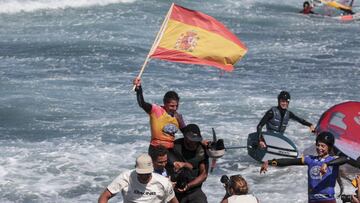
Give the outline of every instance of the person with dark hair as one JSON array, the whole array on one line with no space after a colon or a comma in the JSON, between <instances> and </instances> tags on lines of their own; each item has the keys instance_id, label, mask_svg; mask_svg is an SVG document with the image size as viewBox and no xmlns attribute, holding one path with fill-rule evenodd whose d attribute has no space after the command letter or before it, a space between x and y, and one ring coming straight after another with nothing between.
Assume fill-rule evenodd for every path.
<instances>
[{"instance_id":1,"label":"person with dark hair","mask_svg":"<svg viewBox=\"0 0 360 203\"><path fill-rule=\"evenodd\" d=\"M205 146L201 144L202 138L201 133L199 127L195 124L188 124L183 130L184 138L180 138L174 141L174 148L170 151L169 155L169 159L174 162L175 161L181 164L174 165L173 170L169 170L172 178L176 183L174 190L175 190L175 194L180 203L207 203L207 198L201 188L203 183L207 179L209 164L209 157L207 156Z\"/></svg>"},{"instance_id":2,"label":"person with dark hair","mask_svg":"<svg viewBox=\"0 0 360 203\"><path fill-rule=\"evenodd\" d=\"M165 168L168 162L168 156L167 158L168 151L164 146L160 145L161 146L154 147L152 151L151 151L149 155L150 155L153 161L154 171L154 172L163 176L168 177L168 174L166 168Z\"/></svg>"},{"instance_id":3,"label":"person with dark hair","mask_svg":"<svg viewBox=\"0 0 360 203\"><path fill-rule=\"evenodd\" d=\"M335 194L335 189L336 180L338 176L339 172L339 165L329 165L326 170L323 165L332 161L336 159L337 157L330 155L334 145L335 140L333 135L329 132L321 132L316 138L316 148L317 156L310 155L295 159L276 159L265 161L262 165L260 170L260 174L265 173L268 169L269 163L273 166L308 165L308 203L336 203Z\"/></svg>"},{"instance_id":4,"label":"person with dark hair","mask_svg":"<svg viewBox=\"0 0 360 203\"><path fill-rule=\"evenodd\" d=\"M305 14L316 14L312 11L312 7L309 2L310 1L305 1L303 4L303 10L300 11L300 13Z\"/></svg>"},{"instance_id":5,"label":"person with dark hair","mask_svg":"<svg viewBox=\"0 0 360 203\"><path fill-rule=\"evenodd\" d=\"M265 148L266 144L263 138L262 137L262 129L265 124L266 126L267 131L272 131L282 133L284 133L290 119L294 120L302 124L303 125L308 126L311 132L315 131L315 126L311 123L297 116L292 112L288 110L289 104L291 98L289 93L286 91L281 91L279 95L278 96L278 105L273 107L267 111L257 126L257 132L259 139L259 145L261 148Z\"/></svg>"},{"instance_id":6,"label":"person with dark hair","mask_svg":"<svg viewBox=\"0 0 360 203\"><path fill-rule=\"evenodd\" d=\"M225 184L226 193L221 203L237 203L241 202L252 203L257 203L259 202L257 198L253 195L248 193L249 190L248 185L245 179L240 175L236 175L230 176L230 180L225 174L226 179L227 177L227 181Z\"/></svg>"},{"instance_id":7,"label":"person with dark hair","mask_svg":"<svg viewBox=\"0 0 360 203\"><path fill-rule=\"evenodd\" d=\"M177 112L179 105L179 101L180 99L177 93L173 91L168 91L164 96L163 101L164 105L160 106L156 104L152 104L145 102L143 95L141 83L141 79L137 76L133 81L137 95L137 101L139 105L150 117L151 139L149 149L149 153L155 147L161 145L168 149L173 148L175 137L175 133L185 127L185 124L181 114Z\"/></svg>"}]
</instances>

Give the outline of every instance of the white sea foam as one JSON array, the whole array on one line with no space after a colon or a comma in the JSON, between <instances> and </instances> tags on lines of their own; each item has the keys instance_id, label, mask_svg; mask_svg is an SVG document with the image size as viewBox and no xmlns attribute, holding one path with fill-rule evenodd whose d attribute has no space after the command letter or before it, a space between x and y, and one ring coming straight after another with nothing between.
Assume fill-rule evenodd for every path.
<instances>
[{"instance_id":1,"label":"white sea foam","mask_svg":"<svg viewBox=\"0 0 360 203\"><path fill-rule=\"evenodd\" d=\"M109 4L126 3L131 3L137 0L74 0L20 0L2 0L0 3L0 13L7 13L28 12L32 12L37 10L46 9L56 9L75 8L95 6L99 5L104 6Z\"/></svg>"}]
</instances>

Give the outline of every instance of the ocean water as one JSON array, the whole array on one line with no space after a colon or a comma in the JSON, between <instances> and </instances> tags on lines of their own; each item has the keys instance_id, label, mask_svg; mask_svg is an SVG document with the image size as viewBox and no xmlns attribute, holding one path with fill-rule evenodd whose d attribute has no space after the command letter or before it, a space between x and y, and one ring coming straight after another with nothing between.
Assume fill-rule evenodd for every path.
<instances>
[{"instance_id":1,"label":"ocean water","mask_svg":"<svg viewBox=\"0 0 360 203\"><path fill-rule=\"evenodd\" d=\"M135 95L131 90L132 79L138 74L171 2L162 0L56 0L0 0L0 202L95 202L106 186L121 172L133 168L136 155L146 152L150 139L148 117L137 105ZM176 90L181 97L180 110L187 123L199 124L205 138L211 139L211 128L215 128L219 138L224 138L226 146L245 146L248 133L255 132L257 124L265 112L277 102L276 97L280 90L290 91L292 98L290 109L299 116L315 124L326 109L340 102L351 100L360 101L360 21L345 23L326 18L313 18L298 14L303 2L299 0L289 0L280 3L276 0L264 1L260 0L188 1L175 1L180 5L206 13L218 19L234 32L249 48L247 55L236 66L232 73L224 73L210 67L172 63L158 60L151 60L143 75L143 88L146 101L161 104L163 95L168 90ZM222 174L242 174L247 180L251 190L261 202L272 203L307 202L307 180L306 167L271 168L266 175L259 175L260 165L248 156L246 149L228 150L224 157L218 160L217 168L209 176L203 187L209 202L220 202L225 192L219 181ZM306 127L291 121L286 132L302 152L314 144L314 138ZM120 202L122 195L118 195L109 202ZM349 184L345 184L347 193L354 191ZM360 12L360 5L355 1L354 10Z\"/></svg>"}]
</instances>

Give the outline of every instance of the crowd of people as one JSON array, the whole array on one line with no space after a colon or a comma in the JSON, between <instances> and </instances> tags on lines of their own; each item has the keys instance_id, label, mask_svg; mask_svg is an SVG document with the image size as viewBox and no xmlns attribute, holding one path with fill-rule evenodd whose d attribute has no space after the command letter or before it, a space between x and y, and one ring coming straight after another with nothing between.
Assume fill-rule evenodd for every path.
<instances>
[{"instance_id":1,"label":"crowd of people","mask_svg":"<svg viewBox=\"0 0 360 203\"><path fill-rule=\"evenodd\" d=\"M137 101L140 107L150 116L151 139L147 154L142 154L137 157L134 170L125 171L115 178L106 188L98 199L98 203L104 203L121 191L124 202L148 202L155 203L160 202L179 203L207 203L207 198L201 187L208 177L209 167L209 154L207 149L212 142L203 139L199 126L195 124L185 124L181 114L177 112L180 98L176 92L170 91L164 95L163 106L147 103L144 99L140 78L135 78L133 82L137 96ZM331 155L335 140L333 135L327 131L318 135L316 139L317 156L306 156L295 159L276 159L265 161L261 167L260 173L264 173L268 170L269 164L273 166L308 165L308 203L335 203L335 185L339 170L339 166L347 162L345 158ZM278 96L278 106L274 107L267 111L257 127L257 131L259 135L259 147L267 147L261 135L262 127L266 125L267 130L283 133L290 119L296 120L300 123L309 127L314 132L314 125L307 121L298 117L292 112L287 110L290 100L290 93L283 91ZM221 179L225 189L225 195L220 203L231 203L240 202L255 203L259 202L258 198L249 193L249 188L245 179L240 175L234 175L229 178L225 174ZM356 195L351 196L351 202L359 203L359 188ZM179 130L183 134L182 138L175 139L175 135ZM360 184L360 174L356 179L356 183Z\"/></svg>"}]
</instances>

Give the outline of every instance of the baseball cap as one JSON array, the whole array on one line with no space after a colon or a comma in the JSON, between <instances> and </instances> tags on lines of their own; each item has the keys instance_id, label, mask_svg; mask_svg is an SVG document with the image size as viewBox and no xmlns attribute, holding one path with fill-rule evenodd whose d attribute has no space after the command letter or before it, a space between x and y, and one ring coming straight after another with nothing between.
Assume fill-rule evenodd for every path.
<instances>
[{"instance_id":1,"label":"baseball cap","mask_svg":"<svg viewBox=\"0 0 360 203\"><path fill-rule=\"evenodd\" d=\"M184 132L184 136L188 139L194 142L201 142L202 140L202 138L199 127L195 124L190 124L186 126L183 131Z\"/></svg>"},{"instance_id":2,"label":"baseball cap","mask_svg":"<svg viewBox=\"0 0 360 203\"><path fill-rule=\"evenodd\" d=\"M135 169L136 173L141 174L147 174L152 173L154 169L151 157L147 154L141 154L136 160L136 164Z\"/></svg>"}]
</instances>

